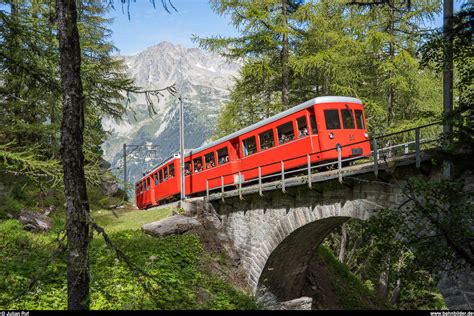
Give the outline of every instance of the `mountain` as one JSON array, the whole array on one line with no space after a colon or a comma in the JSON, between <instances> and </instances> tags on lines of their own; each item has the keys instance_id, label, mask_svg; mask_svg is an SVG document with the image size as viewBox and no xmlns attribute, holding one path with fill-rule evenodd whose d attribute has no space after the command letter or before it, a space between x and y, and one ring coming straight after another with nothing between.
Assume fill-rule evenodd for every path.
<instances>
[{"instance_id":1,"label":"mountain","mask_svg":"<svg viewBox=\"0 0 474 316\"><path fill-rule=\"evenodd\" d=\"M240 64L224 59L218 55L193 48L187 48L167 42L163 42L146 49L142 52L132 56L120 56L125 62L128 72L135 80L135 84L146 90L163 88L175 84L183 99L185 127L185 148L197 148L212 137L218 114L223 104L229 97L230 90L234 83L234 78L238 76ZM113 170L123 180L123 144L126 143L129 154L127 160L127 177L130 184L142 177L143 173L179 151L179 104L175 97L165 93L158 103L154 98L154 106L157 113L150 116L144 94L131 94L127 114L121 121L116 121L111 118L106 117L102 119L103 128L110 133L110 137L102 146L104 153L104 158L111 163ZM135 147L131 144L140 145Z\"/></svg>"}]
</instances>

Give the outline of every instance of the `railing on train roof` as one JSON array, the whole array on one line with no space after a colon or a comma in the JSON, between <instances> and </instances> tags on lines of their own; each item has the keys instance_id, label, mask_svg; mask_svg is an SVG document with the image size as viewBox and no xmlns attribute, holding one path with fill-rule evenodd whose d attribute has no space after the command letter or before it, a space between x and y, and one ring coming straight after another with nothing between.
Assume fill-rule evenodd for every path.
<instances>
[{"instance_id":1,"label":"railing on train roof","mask_svg":"<svg viewBox=\"0 0 474 316\"><path fill-rule=\"evenodd\" d=\"M212 190L220 190L221 198L224 199L225 188L238 186L239 196L242 200L242 185L258 181L259 189L259 194L263 197L262 184L262 180L279 176L281 176L281 190L286 193L285 180L285 175L293 174L304 171L307 173L308 183L309 188L312 188L312 180L313 170L318 168L327 167L337 164L339 181L342 182L342 177L343 163L367 158L372 159L374 168L375 175L378 175L379 161L382 153L388 152L389 157L396 157L392 154L398 149L403 149L403 155L410 155L410 146L414 145L415 161L416 168L419 168L421 163L421 146L439 141L441 132L437 132L436 138L421 138L420 132L436 125L440 125L440 121L396 132L369 138L365 140L337 146L333 148L323 150L313 153L299 156L280 161L274 162L211 178L206 180L206 197L208 201ZM342 148L356 145L367 142L371 144L371 153L364 155L342 159ZM338 160L319 164L311 164L311 157L325 152L337 151L338 155ZM293 169L289 171L285 171L285 162L303 158L307 156L307 164L304 168ZM409 134L410 132L414 132L414 139L409 141L393 145L390 141L383 142L388 138L405 134ZM261 171L263 167L271 166L281 164L281 171L263 176ZM258 177L242 181L242 173L252 171L258 169ZM238 175L238 183L224 184L224 177ZM221 181L220 185L210 188L209 181L220 179ZM211 194L218 194L218 192Z\"/></svg>"}]
</instances>

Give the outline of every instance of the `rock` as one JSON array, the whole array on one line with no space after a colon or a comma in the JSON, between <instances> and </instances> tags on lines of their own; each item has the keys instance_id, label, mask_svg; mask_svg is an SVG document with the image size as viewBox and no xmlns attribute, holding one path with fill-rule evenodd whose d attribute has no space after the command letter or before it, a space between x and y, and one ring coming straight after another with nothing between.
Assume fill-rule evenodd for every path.
<instances>
[{"instance_id":1,"label":"rock","mask_svg":"<svg viewBox=\"0 0 474 316\"><path fill-rule=\"evenodd\" d=\"M175 215L159 221L146 224L142 225L142 231L149 235L156 236L164 236L172 234L181 234L187 231L197 227L202 224L196 219L192 217L188 217L180 215Z\"/></svg>"},{"instance_id":2,"label":"rock","mask_svg":"<svg viewBox=\"0 0 474 316\"><path fill-rule=\"evenodd\" d=\"M56 206L52 205L49 207L44 209L43 211L43 215L48 216L53 212L56 210Z\"/></svg>"},{"instance_id":3,"label":"rock","mask_svg":"<svg viewBox=\"0 0 474 316\"><path fill-rule=\"evenodd\" d=\"M120 188L118 183L114 181L106 181L101 185L102 187L102 192L107 196L112 196L116 194Z\"/></svg>"},{"instance_id":4,"label":"rock","mask_svg":"<svg viewBox=\"0 0 474 316\"><path fill-rule=\"evenodd\" d=\"M22 224L24 229L28 230L37 231L47 231L51 229L52 225L51 221L46 215L41 213L23 210L18 217L19 220Z\"/></svg>"},{"instance_id":5,"label":"rock","mask_svg":"<svg viewBox=\"0 0 474 316\"><path fill-rule=\"evenodd\" d=\"M281 302L280 305L282 310L311 310L312 302L312 298L310 297L302 297L285 302Z\"/></svg>"}]
</instances>

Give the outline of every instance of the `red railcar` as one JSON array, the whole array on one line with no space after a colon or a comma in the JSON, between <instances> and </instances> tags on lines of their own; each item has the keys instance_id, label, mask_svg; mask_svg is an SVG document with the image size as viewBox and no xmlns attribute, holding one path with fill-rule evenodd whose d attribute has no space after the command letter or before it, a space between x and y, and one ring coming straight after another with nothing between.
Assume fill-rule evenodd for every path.
<instances>
[{"instance_id":1,"label":"red railcar","mask_svg":"<svg viewBox=\"0 0 474 316\"><path fill-rule=\"evenodd\" d=\"M196 196L206 192L206 184L211 189L258 177L259 168L262 176L280 172L282 168L280 162L284 162L284 169L287 170L306 165L308 161L308 153L312 164L339 158L336 145L343 146L341 152L343 158L369 155L370 151L366 124L362 102L358 99L350 97L327 96L315 98L222 138L193 150L185 155L185 196ZM143 209L166 203L180 196L180 155L174 155L145 176L136 183L136 201L138 208Z\"/></svg>"}]
</instances>

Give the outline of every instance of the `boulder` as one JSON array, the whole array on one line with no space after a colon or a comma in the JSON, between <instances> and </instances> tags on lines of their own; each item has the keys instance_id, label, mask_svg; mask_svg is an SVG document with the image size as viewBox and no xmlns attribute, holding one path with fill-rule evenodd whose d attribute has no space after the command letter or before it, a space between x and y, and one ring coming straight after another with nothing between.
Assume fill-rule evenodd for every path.
<instances>
[{"instance_id":1,"label":"boulder","mask_svg":"<svg viewBox=\"0 0 474 316\"><path fill-rule=\"evenodd\" d=\"M51 221L46 215L41 213L24 210L19 213L18 218L24 229L28 230L37 231L47 231L51 229L52 225Z\"/></svg>"},{"instance_id":2,"label":"boulder","mask_svg":"<svg viewBox=\"0 0 474 316\"><path fill-rule=\"evenodd\" d=\"M280 305L282 310L311 310L312 302L312 298L310 297L302 297L285 302L281 302Z\"/></svg>"},{"instance_id":3,"label":"boulder","mask_svg":"<svg viewBox=\"0 0 474 316\"><path fill-rule=\"evenodd\" d=\"M174 215L162 220L142 225L142 231L147 234L154 236L166 236L172 234L181 234L187 231L197 227L201 225L201 224L196 218L179 215Z\"/></svg>"}]
</instances>

